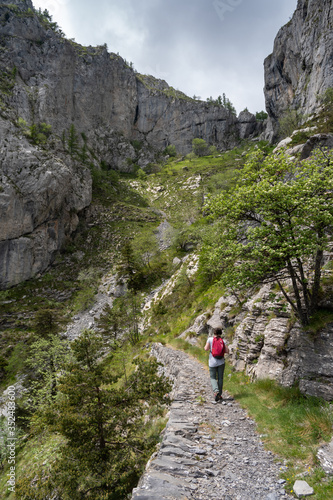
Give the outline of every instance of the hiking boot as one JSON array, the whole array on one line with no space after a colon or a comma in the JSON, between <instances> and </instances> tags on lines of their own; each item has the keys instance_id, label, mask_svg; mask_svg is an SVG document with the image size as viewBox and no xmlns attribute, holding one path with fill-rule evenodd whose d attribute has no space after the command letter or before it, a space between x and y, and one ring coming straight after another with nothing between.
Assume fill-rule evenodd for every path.
<instances>
[{"instance_id":1,"label":"hiking boot","mask_svg":"<svg viewBox=\"0 0 333 500\"><path fill-rule=\"evenodd\" d=\"M219 393L215 393L215 400L217 403L220 399L220 397Z\"/></svg>"}]
</instances>

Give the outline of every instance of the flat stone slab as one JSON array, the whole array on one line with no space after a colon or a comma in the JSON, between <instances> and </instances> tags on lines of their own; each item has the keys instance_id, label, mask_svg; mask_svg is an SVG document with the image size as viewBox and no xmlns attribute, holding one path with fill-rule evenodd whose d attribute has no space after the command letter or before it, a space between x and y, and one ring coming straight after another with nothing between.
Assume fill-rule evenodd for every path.
<instances>
[{"instance_id":1,"label":"flat stone slab","mask_svg":"<svg viewBox=\"0 0 333 500\"><path fill-rule=\"evenodd\" d=\"M183 480L167 474L151 471L145 478L144 483L139 490L137 489L133 490L133 494L132 498L136 500L149 500L176 499L187 500L191 498L186 492Z\"/></svg>"},{"instance_id":2,"label":"flat stone slab","mask_svg":"<svg viewBox=\"0 0 333 500\"><path fill-rule=\"evenodd\" d=\"M309 485L306 481L302 480L298 480L294 483L293 490L294 492L298 498L314 495L314 491L313 488L309 486Z\"/></svg>"}]
</instances>

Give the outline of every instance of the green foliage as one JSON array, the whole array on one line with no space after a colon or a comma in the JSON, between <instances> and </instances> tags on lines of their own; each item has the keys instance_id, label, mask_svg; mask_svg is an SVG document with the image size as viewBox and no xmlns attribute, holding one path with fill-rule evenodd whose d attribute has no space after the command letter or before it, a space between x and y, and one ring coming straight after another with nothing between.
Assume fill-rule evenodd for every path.
<instances>
[{"instance_id":1,"label":"green foliage","mask_svg":"<svg viewBox=\"0 0 333 500\"><path fill-rule=\"evenodd\" d=\"M316 310L318 305L323 251L328 245L327 229L332 226L333 214L330 191L333 186L333 157L332 153L318 152L309 160L300 164L293 163L284 154L265 156L261 151L257 151L239 174L238 184L232 191L209 199L205 209L210 215L210 220L217 220L212 233L208 235L201 258L201 264L207 271L221 276L221 283L234 289L247 288L265 279L277 282L284 296L303 325L308 324L311 316ZM287 277L292 283L292 294L282 283ZM311 269L312 279L310 278L308 269Z\"/></svg>"},{"instance_id":2,"label":"green foliage","mask_svg":"<svg viewBox=\"0 0 333 500\"><path fill-rule=\"evenodd\" d=\"M102 164L100 169L94 166L90 167L91 174L93 186L93 194L95 199L101 198L104 199L110 196L111 192L113 195L113 188L119 185L119 173L112 169L105 169Z\"/></svg>"},{"instance_id":3,"label":"green foliage","mask_svg":"<svg viewBox=\"0 0 333 500\"><path fill-rule=\"evenodd\" d=\"M164 154L169 156L173 158L177 156L177 154L176 147L174 145L170 145L166 147L164 151Z\"/></svg>"},{"instance_id":4,"label":"green foliage","mask_svg":"<svg viewBox=\"0 0 333 500\"><path fill-rule=\"evenodd\" d=\"M10 353L9 359L7 360L6 369L5 367L6 373L6 378L8 382L12 382L16 380L15 379L16 374L22 372L24 367L24 361L28 350L27 345L23 342L17 342L13 348Z\"/></svg>"},{"instance_id":5,"label":"green foliage","mask_svg":"<svg viewBox=\"0 0 333 500\"><path fill-rule=\"evenodd\" d=\"M157 362L137 359L137 368L127 380L121 383L121 374L108 370L106 364L99 361L104 349L103 338L87 329L71 346L73 358L59 381L59 396L55 404L44 413L45 424L66 438L66 442L54 467L53 481L57 483L57 489L63 499L80 499L85 492L96 499L109 498L123 498L136 483L156 441L144 439L145 419L149 407L155 415L162 414L165 404L170 402L165 395L170 391L171 387L167 380L163 379L157 375ZM144 400L147 406L141 405Z\"/></svg>"},{"instance_id":6,"label":"green foliage","mask_svg":"<svg viewBox=\"0 0 333 500\"><path fill-rule=\"evenodd\" d=\"M2 355L0 355L0 381L5 377L8 365L8 360Z\"/></svg>"},{"instance_id":7,"label":"green foliage","mask_svg":"<svg viewBox=\"0 0 333 500\"><path fill-rule=\"evenodd\" d=\"M59 329L59 319L57 311L49 309L39 309L36 313L33 327L35 332L39 337L43 338L47 338L57 333Z\"/></svg>"},{"instance_id":8,"label":"green foliage","mask_svg":"<svg viewBox=\"0 0 333 500\"><path fill-rule=\"evenodd\" d=\"M40 7L38 10L34 9L35 12L38 18L41 23L46 29L50 29L56 33L60 34L63 38L64 34L60 28L57 23L52 21L52 17L48 10L46 9L45 8L43 12Z\"/></svg>"},{"instance_id":9,"label":"green foliage","mask_svg":"<svg viewBox=\"0 0 333 500\"><path fill-rule=\"evenodd\" d=\"M199 229L192 225L186 225L174 231L173 240L174 245L175 244L176 248L182 251L186 251L189 249L193 249L201 240L201 235Z\"/></svg>"},{"instance_id":10,"label":"green foliage","mask_svg":"<svg viewBox=\"0 0 333 500\"><path fill-rule=\"evenodd\" d=\"M263 121L267 119L268 118L268 114L264 111L259 111L261 112L256 112L256 115L255 116L257 121Z\"/></svg>"},{"instance_id":11,"label":"green foliage","mask_svg":"<svg viewBox=\"0 0 333 500\"><path fill-rule=\"evenodd\" d=\"M293 133L291 144L290 142L290 146L293 146L298 144L302 144L306 142L311 136L311 133L300 130L294 134Z\"/></svg>"},{"instance_id":12,"label":"green foliage","mask_svg":"<svg viewBox=\"0 0 333 500\"><path fill-rule=\"evenodd\" d=\"M17 123L20 128L25 136L34 144L42 145L45 144L52 133L52 127L44 122L36 124L28 125L27 123L23 118L19 117Z\"/></svg>"},{"instance_id":13,"label":"green foliage","mask_svg":"<svg viewBox=\"0 0 333 500\"><path fill-rule=\"evenodd\" d=\"M297 129L304 123L305 117L299 109L288 109L279 120L279 133L282 138L287 137L291 135L293 131Z\"/></svg>"},{"instance_id":14,"label":"green foliage","mask_svg":"<svg viewBox=\"0 0 333 500\"><path fill-rule=\"evenodd\" d=\"M160 258L161 253L159 249L158 243L155 235L151 233L140 233L131 241L126 241L123 245L120 251L122 272L128 277L128 288L136 292L151 289L152 285L157 285L162 279L168 277L168 266L165 258Z\"/></svg>"},{"instance_id":15,"label":"green foliage","mask_svg":"<svg viewBox=\"0 0 333 500\"><path fill-rule=\"evenodd\" d=\"M69 153L72 155L78 154L79 150L79 137L76 131L74 124L72 124L69 129L67 141L67 145Z\"/></svg>"},{"instance_id":16,"label":"green foliage","mask_svg":"<svg viewBox=\"0 0 333 500\"><path fill-rule=\"evenodd\" d=\"M322 110L319 114L319 131L329 133L333 131L333 87L329 87L322 95L318 96L319 101L322 106Z\"/></svg>"},{"instance_id":17,"label":"green foliage","mask_svg":"<svg viewBox=\"0 0 333 500\"><path fill-rule=\"evenodd\" d=\"M47 337L36 339L31 345L29 349L29 356L26 361L26 365L28 373L28 389L24 396L24 400L23 407L33 413L40 406L47 407L53 403L58 391L58 375L68 355L68 340L58 335L54 334Z\"/></svg>"},{"instance_id":18,"label":"green foliage","mask_svg":"<svg viewBox=\"0 0 333 500\"><path fill-rule=\"evenodd\" d=\"M231 371L228 381L228 389L235 398L240 400L242 405L248 409L250 415L256 420L259 432L265 435L264 440L269 449L294 463L296 461L308 463L312 461L313 447L321 444L322 440L326 441L330 439L333 420L333 414L329 404L321 399L303 395L297 386L287 388L280 386L277 382L268 379L260 380L251 383L248 377Z\"/></svg>"},{"instance_id":19,"label":"green foliage","mask_svg":"<svg viewBox=\"0 0 333 500\"><path fill-rule=\"evenodd\" d=\"M141 180L145 180L147 178L147 174L146 173L143 169L139 168L136 172L136 176Z\"/></svg>"},{"instance_id":20,"label":"green foliage","mask_svg":"<svg viewBox=\"0 0 333 500\"><path fill-rule=\"evenodd\" d=\"M213 99L212 97L207 98L207 103L211 105L222 107L228 110L234 115L236 116L236 110L230 100L226 97L225 93L223 93L222 96L220 94L217 99Z\"/></svg>"},{"instance_id":21,"label":"green foliage","mask_svg":"<svg viewBox=\"0 0 333 500\"><path fill-rule=\"evenodd\" d=\"M209 150L209 148L205 140L204 139L196 138L192 140L192 149L194 154L199 157L205 156L208 154Z\"/></svg>"},{"instance_id":22,"label":"green foliage","mask_svg":"<svg viewBox=\"0 0 333 500\"><path fill-rule=\"evenodd\" d=\"M15 80L17 72L17 68L15 66L12 71L1 71L0 74L0 93L6 96L12 95L11 94L15 84Z\"/></svg>"}]
</instances>

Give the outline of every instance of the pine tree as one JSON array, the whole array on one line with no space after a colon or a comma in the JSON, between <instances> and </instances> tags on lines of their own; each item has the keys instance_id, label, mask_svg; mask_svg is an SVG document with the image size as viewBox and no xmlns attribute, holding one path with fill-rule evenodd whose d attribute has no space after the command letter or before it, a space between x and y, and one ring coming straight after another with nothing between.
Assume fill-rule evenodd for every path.
<instances>
[{"instance_id":1,"label":"pine tree","mask_svg":"<svg viewBox=\"0 0 333 500\"><path fill-rule=\"evenodd\" d=\"M82 333L81 337L72 343L73 360L68 364L66 373L61 377L59 388L60 393L53 411L47 415L48 426L66 438L67 442L54 469L61 498L74 500L82 498L89 494L91 498L98 499L106 498L111 499L122 498L136 483L142 472L145 463L152 452L152 443L144 437L145 419L147 405L160 415L168 399L165 395L172 388L167 381L157 375L157 362L138 361L137 368L125 384L121 379L122 374L108 369L107 359L102 360L105 347L102 336L94 332L87 330Z\"/></svg>"}]
</instances>

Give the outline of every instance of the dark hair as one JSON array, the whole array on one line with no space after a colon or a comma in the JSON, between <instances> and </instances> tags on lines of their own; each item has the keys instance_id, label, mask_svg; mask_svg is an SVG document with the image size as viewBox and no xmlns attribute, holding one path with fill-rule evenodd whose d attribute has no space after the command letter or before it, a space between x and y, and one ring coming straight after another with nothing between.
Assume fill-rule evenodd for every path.
<instances>
[{"instance_id":1,"label":"dark hair","mask_svg":"<svg viewBox=\"0 0 333 500\"><path fill-rule=\"evenodd\" d=\"M218 336L222 336L222 329L220 328L216 328L214 332L214 335Z\"/></svg>"}]
</instances>

